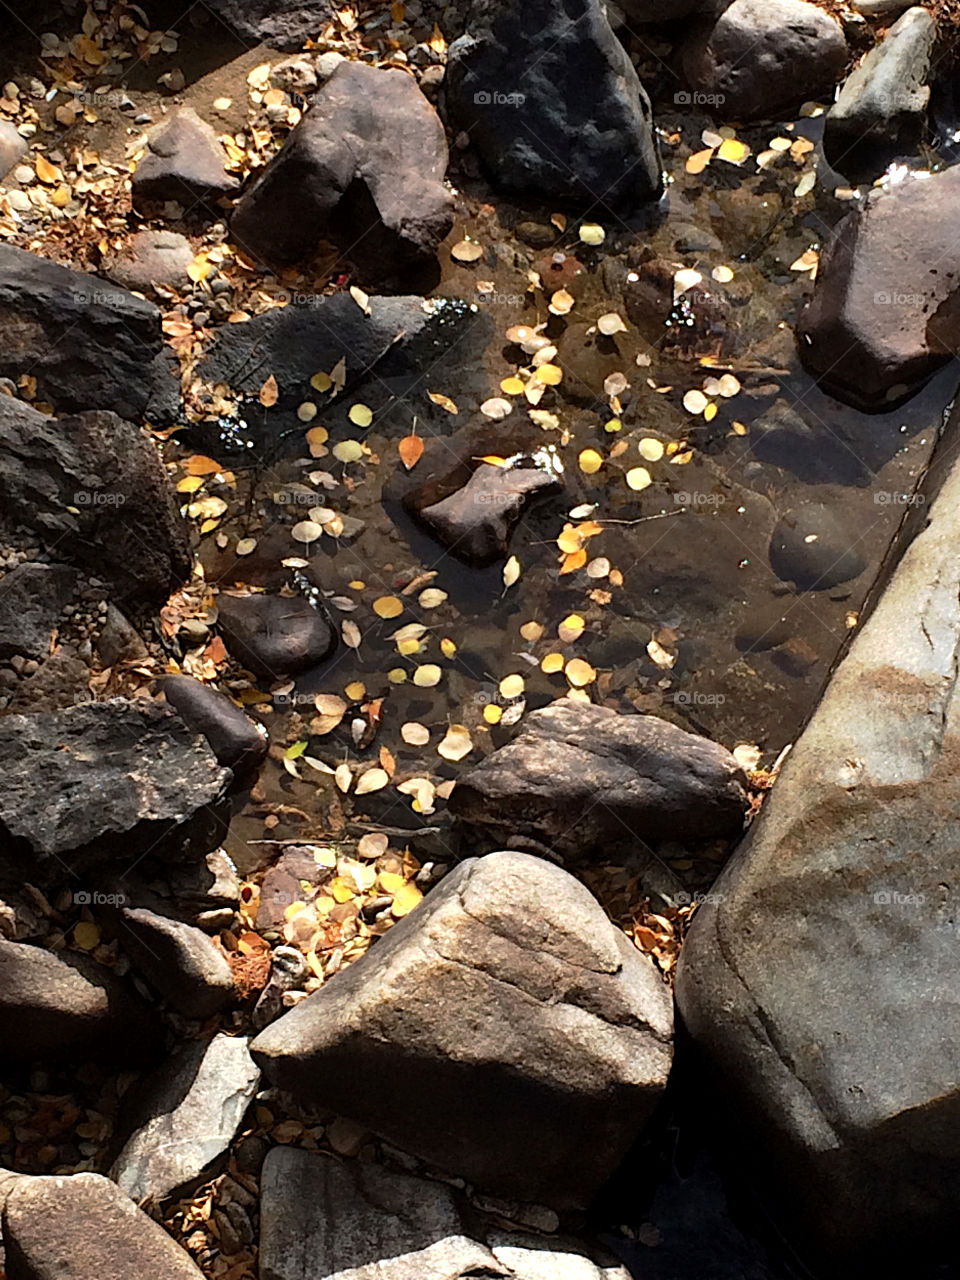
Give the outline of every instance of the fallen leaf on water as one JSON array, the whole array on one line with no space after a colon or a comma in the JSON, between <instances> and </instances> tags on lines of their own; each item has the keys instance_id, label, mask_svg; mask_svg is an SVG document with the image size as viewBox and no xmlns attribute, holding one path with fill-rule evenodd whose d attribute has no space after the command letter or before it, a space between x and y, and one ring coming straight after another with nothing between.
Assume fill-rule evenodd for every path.
<instances>
[{"instance_id":1,"label":"fallen leaf on water","mask_svg":"<svg viewBox=\"0 0 960 1280\"><path fill-rule=\"evenodd\" d=\"M600 316L597 322L597 327L601 334L605 336L611 336L619 332L625 332L627 327L620 315L614 312L610 312Z\"/></svg>"},{"instance_id":2,"label":"fallen leaf on water","mask_svg":"<svg viewBox=\"0 0 960 1280\"><path fill-rule=\"evenodd\" d=\"M398 453L405 467L409 471L415 466L422 456L424 451L424 444L422 438L412 433L398 441Z\"/></svg>"},{"instance_id":3,"label":"fallen leaf on water","mask_svg":"<svg viewBox=\"0 0 960 1280\"><path fill-rule=\"evenodd\" d=\"M204 455L193 455L184 463L187 474L191 476L206 476L218 473L221 469L221 464L215 460Z\"/></svg>"},{"instance_id":4,"label":"fallen leaf on water","mask_svg":"<svg viewBox=\"0 0 960 1280\"><path fill-rule=\"evenodd\" d=\"M582 224L579 230L579 238L581 242L592 246L596 246L602 243L605 239L605 231L601 226L595 223L586 222Z\"/></svg>"},{"instance_id":5,"label":"fallen leaf on water","mask_svg":"<svg viewBox=\"0 0 960 1280\"><path fill-rule=\"evenodd\" d=\"M578 460L579 467L582 472L589 475L594 474L599 471L603 464L603 456L596 450L588 448L583 450L579 455Z\"/></svg>"},{"instance_id":6,"label":"fallen leaf on water","mask_svg":"<svg viewBox=\"0 0 960 1280\"><path fill-rule=\"evenodd\" d=\"M652 483L652 479L648 470L643 467L631 468L627 473L625 477L628 487L635 491L641 491L647 487Z\"/></svg>"},{"instance_id":7,"label":"fallen leaf on water","mask_svg":"<svg viewBox=\"0 0 960 1280\"><path fill-rule=\"evenodd\" d=\"M520 576L521 570L521 566L519 561L515 555L511 555L505 564L502 575L505 588L509 588L516 583Z\"/></svg>"},{"instance_id":8,"label":"fallen leaf on water","mask_svg":"<svg viewBox=\"0 0 960 1280\"><path fill-rule=\"evenodd\" d=\"M525 686L525 682L522 676L518 674L510 674L501 680L498 687L500 695L504 698L511 699L518 697L524 692Z\"/></svg>"},{"instance_id":9,"label":"fallen leaf on water","mask_svg":"<svg viewBox=\"0 0 960 1280\"><path fill-rule=\"evenodd\" d=\"M441 393L432 392L428 391L428 396L431 401L444 409L452 415L459 414L459 409L455 402L449 397Z\"/></svg>"},{"instance_id":10,"label":"fallen leaf on water","mask_svg":"<svg viewBox=\"0 0 960 1280\"><path fill-rule=\"evenodd\" d=\"M341 624L341 634L344 642L349 648L358 649L361 643L362 637L360 630L356 623L348 619Z\"/></svg>"},{"instance_id":11,"label":"fallen leaf on water","mask_svg":"<svg viewBox=\"0 0 960 1280\"><path fill-rule=\"evenodd\" d=\"M691 175L697 175L703 172L710 163L713 157L714 152L714 148L708 148L692 154L687 159L685 163L685 172Z\"/></svg>"},{"instance_id":12,"label":"fallen leaf on water","mask_svg":"<svg viewBox=\"0 0 960 1280\"><path fill-rule=\"evenodd\" d=\"M389 775L383 768L375 767L362 774L357 780L354 790L356 795L361 795L381 790L389 783Z\"/></svg>"},{"instance_id":13,"label":"fallen leaf on water","mask_svg":"<svg viewBox=\"0 0 960 1280\"><path fill-rule=\"evenodd\" d=\"M311 520L305 520L297 523L291 530L291 536L294 540L303 544L309 544L315 541L321 537L323 533L323 527Z\"/></svg>"},{"instance_id":14,"label":"fallen leaf on water","mask_svg":"<svg viewBox=\"0 0 960 1280\"><path fill-rule=\"evenodd\" d=\"M585 629L585 620L580 615L572 614L558 624L558 636L562 643L571 643L579 639Z\"/></svg>"},{"instance_id":15,"label":"fallen leaf on water","mask_svg":"<svg viewBox=\"0 0 960 1280\"><path fill-rule=\"evenodd\" d=\"M373 417L372 411L367 405L357 403L350 407L348 414L349 420L356 425L363 428L367 427L372 423Z\"/></svg>"},{"instance_id":16,"label":"fallen leaf on water","mask_svg":"<svg viewBox=\"0 0 960 1280\"><path fill-rule=\"evenodd\" d=\"M428 744L430 737L430 732L428 728L419 722L406 722L401 727L400 733L404 742L413 746L422 746Z\"/></svg>"},{"instance_id":17,"label":"fallen leaf on water","mask_svg":"<svg viewBox=\"0 0 960 1280\"><path fill-rule=\"evenodd\" d=\"M279 396L279 390L276 378L271 374L262 385L259 392L259 401L265 407L271 407L276 404Z\"/></svg>"},{"instance_id":18,"label":"fallen leaf on water","mask_svg":"<svg viewBox=\"0 0 960 1280\"><path fill-rule=\"evenodd\" d=\"M461 724L454 724L449 726L445 735L437 747L438 754L443 758L451 762L458 762L467 756L473 749L473 742L468 728Z\"/></svg>"},{"instance_id":19,"label":"fallen leaf on water","mask_svg":"<svg viewBox=\"0 0 960 1280\"><path fill-rule=\"evenodd\" d=\"M595 669L585 659L575 658L566 663L565 674L570 684L577 688L593 683L596 679L597 674Z\"/></svg>"},{"instance_id":20,"label":"fallen leaf on water","mask_svg":"<svg viewBox=\"0 0 960 1280\"><path fill-rule=\"evenodd\" d=\"M418 906L424 896L417 885L412 882L406 882L395 892L391 909L392 913L395 917L401 918L407 915Z\"/></svg>"},{"instance_id":21,"label":"fallen leaf on water","mask_svg":"<svg viewBox=\"0 0 960 1280\"><path fill-rule=\"evenodd\" d=\"M494 420L500 420L508 416L512 411L512 406L510 402L500 397L493 397L484 401L480 407L480 412L486 416Z\"/></svg>"},{"instance_id":22,"label":"fallen leaf on water","mask_svg":"<svg viewBox=\"0 0 960 1280\"><path fill-rule=\"evenodd\" d=\"M386 619L390 619L398 617L403 612L404 606L402 600L395 596L384 596L377 599L373 602L373 611L380 617Z\"/></svg>"},{"instance_id":23,"label":"fallen leaf on water","mask_svg":"<svg viewBox=\"0 0 960 1280\"><path fill-rule=\"evenodd\" d=\"M417 687L432 687L437 685L442 677L442 670L437 664L423 664L414 671L413 682Z\"/></svg>"}]
</instances>

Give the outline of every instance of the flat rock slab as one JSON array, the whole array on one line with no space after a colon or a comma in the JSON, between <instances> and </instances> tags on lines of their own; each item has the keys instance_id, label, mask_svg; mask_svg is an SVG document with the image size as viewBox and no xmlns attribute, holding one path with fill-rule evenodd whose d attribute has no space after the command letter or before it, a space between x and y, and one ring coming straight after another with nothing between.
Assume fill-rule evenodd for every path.
<instances>
[{"instance_id":1,"label":"flat rock slab","mask_svg":"<svg viewBox=\"0 0 960 1280\"><path fill-rule=\"evenodd\" d=\"M837 225L824 250L813 297L802 313L796 330L802 362L828 392L846 403L869 410L891 408L954 355L960 341L960 304L957 299L960 260L960 168L953 167L936 174L908 178L888 190L876 189Z\"/></svg>"},{"instance_id":2,"label":"flat rock slab","mask_svg":"<svg viewBox=\"0 0 960 1280\"><path fill-rule=\"evenodd\" d=\"M746 779L730 752L717 744L653 716L621 715L606 708L562 699L527 716L517 738L459 775L449 807L470 834L486 842L522 838L533 840L565 858L588 857L606 849L612 841L635 839L645 842L723 838L740 834L746 809Z\"/></svg>"},{"instance_id":3,"label":"flat rock slab","mask_svg":"<svg viewBox=\"0 0 960 1280\"><path fill-rule=\"evenodd\" d=\"M337 636L330 623L305 597L253 594L241 597L222 595L218 598L219 626L232 657L249 670L266 679L301 673L317 665L332 653L337 643Z\"/></svg>"},{"instance_id":4,"label":"flat rock slab","mask_svg":"<svg viewBox=\"0 0 960 1280\"><path fill-rule=\"evenodd\" d=\"M467 33L450 46L443 92L446 113L454 130L467 133L497 185L539 201L629 211L659 198L662 190L661 164L655 140L649 99L623 46L614 35L599 0L529 0L521 6L510 0L474 0L466 22Z\"/></svg>"},{"instance_id":5,"label":"flat rock slab","mask_svg":"<svg viewBox=\"0 0 960 1280\"><path fill-rule=\"evenodd\" d=\"M211 1039L183 1044L167 1062L138 1084L125 1099L120 1124L124 1142L109 1174L123 1191L139 1203L160 1201L176 1189L198 1177L224 1153L234 1137L259 1084L261 1074L248 1053L246 1038L218 1034Z\"/></svg>"},{"instance_id":6,"label":"flat rock slab","mask_svg":"<svg viewBox=\"0 0 960 1280\"><path fill-rule=\"evenodd\" d=\"M174 492L156 449L142 430L110 412L99 411L58 419L45 416L23 402L0 396L0 521L31 529L60 558L67 559L110 584L114 598L138 606L160 606L190 575L191 558L186 526L177 508Z\"/></svg>"},{"instance_id":7,"label":"flat rock slab","mask_svg":"<svg viewBox=\"0 0 960 1280\"><path fill-rule=\"evenodd\" d=\"M239 180L225 169L225 153L212 127L198 116L192 108L181 107L173 116L152 131L148 139L148 150L137 166L132 179L133 200L136 207L141 208L169 201L177 202L188 214L198 205L213 205L219 198L235 194L239 189Z\"/></svg>"},{"instance_id":8,"label":"flat rock slab","mask_svg":"<svg viewBox=\"0 0 960 1280\"><path fill-rule=\"evenodd\" d=\"M74 953L56 954L41 947L0 940L0 1061L25 1062L67 1060L79 1062L92 1058L108 1058L125 1062L148 1059L160 1051L161 1032L151 1013L125 982L120 981L113 972L88 957Z\"/></svg>"},{"instance_id":9,"label":"flat rock slab","mask_svg":"<svg viewBox=\"0 0 960 1280\"><path fill-rule=\"evenodd\" d=\"M6 1198L2 1220L7 1280L129 1280L136 1275L154 1280L201 1280L202 1274L184 1250L156 1223L109 1180L97 1174L85 1173L70 1176L29 1178L15 1183Z\"/></svg>"},{"instance_id":10,"label":"flat rock slab","mask_svg":"<svg viewBox=\"0 0 960 1280\"><path fill-rule=\"evenodd\" d=\"M308 112L239 203L231 221L231 237L253 258L283 268L315 255L323 239L336 244L367 280L400 277L406 269L435 260L437 250L453 223L453 201L443 182L448 159L447 140L440 120L412 77L399 69L383 70L344 60L316 94Z\"/></svg>"},{"instance_id":11,"label":"flat rock slab","mask_svg":"<svg viewBox=\"0 0 960 1280\"><path fill-rule=\"evenodd\" d=\"M0 375L16 379L27 368L37 380L39 399L52 403L59 413L104 408L128 418L165 426L176 419L179 409L179 373L162 337L160 312L153 304L99 278L67 268L9 244L0 246Z\"/></svg>"},{"instance_id":12,"label":"flat rock slab","mask_svg":"<svg viewBox=\"0 0 960 1280\"><path fill-rule=\"evenodd\" d=\"M0 578L0 658L9 658L18 654L35 659L45 658L50 652L52 635L59 626L63 608L74 599L77 588L77 573L67 566L28 562L21 564Z\"/></svg>"},{"instance_id":13,"label":"flat rock slab","mask_svg":"<svg viewBox=\"0 0 960 1280\"><path fill-rule=\"evenodd\" d=\"M341 293L300 302L295 294L289 305L266 312L243 325L224 325L200 369L200 376L211 382L226 382L233 390L255 395L271 373L280 388L279 406L293 409L314 395L309 380L319 371L331 371L342 358L345 368L344 394L353 394L374 373L380 378L421 376L424 361L433 363L446 348L460 341L473 323L486 327L485 320L471 304L449 299L427 300L417 296L369 297L367 315L348 293Z\"/></svg>"},{"instance_id":14,"label":"flat rock slab","mask_svg":"<svg viewBox=\"0 0 960 1280\"><path fill-rule=\"evenodd\" d=\"M479 1276L509 1280L629 1280L625 1270L613 1264L596 1263L585 1248L564 1240L526 1236L494 1229L469 1213L446 1184L422 1180L358 1162L343 1164L327 1156L288 1147L274 1147L264 1165L261 1186L260 1280L470 1280Z\"/></svg>"},{"instance_id":15,"label":"flat rock slab","mask_svg":"<svg viewBox=\"0 0 960 1280\"><path fill-rule=\"evenodd\" d=\"M913 524L919 528L796 746L749 837L698 912L681 955L676 992L685 1024L699 1046L707 1073L737 1122L738 1155L750 1159L798 1229L837 1265L852 1254L873 1258L876 1274L889 1274L895 1246L934 1248L941 1229L951 1248L960 1183L955 1156L960 1140L960 1007L956 1001L960 920L960 704L956 682L960 651L960 471L954 415L933 468L947 473L941 491L932 484Z\"/></svg>"},{"instance_id":16,"label":"flat rock slab","mask_svg":"<svg viewBox=\"0 0 960 1280\"><path fill-rule=\"evenodd\" d=\"M705 30L693 32L682 50L682 66L688 82L694 90L709 97L709 109L725 119L771 118L778 110L794 110L804 101L830 94L848 59L848 50L841 25L809 0L733 0Z\"/></svg>"},{"instance_id":17,"label":"flat rock slab","mask_svg":"<svg viewBox=\"0 0 960 1280\"><path fill-rule=\"evenodd\" d=\"M672 1001L656 968L606 918L598 903L581 884L556 866L524 854L501 852L462 863L366 957L263 1031L250 1048L269 1080L301 1100L359 1119L388 1140L497 1194L564 1207L584 1207L613 1171L648 1119L666 1082L672 1054Z\"/></svg>"},{"instance_id":18,"label":"flat rock slab","mask_svg":"<svg viewBox=\"0 0 960 1280\"><path fill-rule=\"evenodd\" d=\"M148 853L155 859L199 858L218 843L221 831L216 808L230 779L201 738L194 736L172 710L150 701L117 698L44 715L5 716L0 744L0 857L21 859L46 876L64 876L107 863L126 867Z\"/></svg>"},{"instance_id":19,"label":"flat rock slab","mask_svg":"<svg viewBox=\"0 0 960 1280\"><path fill-rule=\"evenodd\" d=\"M937 22L927 9L915 6L906 11L850 75L826 117L823 144L828 161L838 171L857 183L875 180L896 157L914 153L921 139L930 95L931 60L937 36Z\"/></svg>"}]
</instances>

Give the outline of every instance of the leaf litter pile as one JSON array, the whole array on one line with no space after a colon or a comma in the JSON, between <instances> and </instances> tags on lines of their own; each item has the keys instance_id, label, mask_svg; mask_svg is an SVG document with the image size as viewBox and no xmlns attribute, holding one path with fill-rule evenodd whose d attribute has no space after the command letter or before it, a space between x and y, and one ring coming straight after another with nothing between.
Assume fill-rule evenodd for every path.
<instances>
[{"instance_id":1,"label":"leaf litter pile","mask_svg":"<svg viewBox=\"0 0 960 1280\"><path fill-rule=\"evenodd\" d=\"M754 812L777 774L783 748L761 711L787 689L799 722L824 668L813 667L808 684L768 673L752 688L736 651L723 663L704 662L698 597L678 606L685 530L708 518L736 521L746 511L715 460L724 454L734 475L755 415L749 391L779 370L768 343L771 311L790 321L818 270L817 200L848 201L853 191L819 192L814 147L803 127L824 109L811 102L797 121L745 133L664 111L660 139L673 181L725 247L678 256L667 228L638 255L632 231L543 211L551 247L532 252L515 237L516 212L457 193L457 223L444 248L440 296L463 298L491 316L496 335L487 350L465 353L463 375L438 382L431 368L405 396L347 392L346 351L299 386L285 386L267 369L255 398L197 373L219 325L241 325L303 293L347 292L364 315L371 301L331 250L303 274L265 275L230 241L224 222L191 231L190 291L162 291L163 331L180 365L186 411L183 426L155 434L199 547L192 581L161 610L160 636L143 657L93 672L91 691L100 696L149 690L160 674L182 671L222 689L270 732L270 759L231 828L226 847L244 876L239 923L218 937L246 1001L241 1027L269 976L271 948L280 942L301 951L308 975L288 1004L315 990L414 910L454 858L444 808L459 772L511 739L530 709L560 697L664 715L730 743L754 782ZM151 31L135 4L87 6L79 33L45 36L40 69L26 88L10 81L1 91L0 116L17 126L31 150L0 192L0 238L88 271L124 249L139 224L131 209L129 177L146 145L117 86L128 63L156 66L159 98L183 90L182 33ZM472 571L386 515L385 499L395 474L417 480L430 449L481 423L487 443L473 461L509 470L516 462L509 426L519 419L538 442L524 451L564 480L563 496L523 517L502 563ZM58 1093L53 1080L26 1097L0 1089L0 1158L40 1173L100 1167L126 1080L90 1075ZM642 865L594 865L582 876L613 918L670 979L698 896L709 890L730 848L659 849L655 891ZM264 682L234 663L217 631L219 596L267 590L309 595L339 634L336 656L309 680ZM233 172L242 179L264 167L302 116L299 102L271 82L271 62L252 53L191 101L215 126ZM169 1210L168 1224L211 1276L252 1276L253 1252L224 1206L257 1191L232 1155L227 1173ZM387 66L407 66L399 54L415 35L442 65L447 44L438 27L415 31L396 2L386 25L380 6L342 9L311 47ZM310 1123L258 1102L243 1137L356 1153L371 1138L332 1116ZM297 402L292 448L222 454L193 445L195 427L258 424L290 396ZM638 324L606 283L605 263L618 263L627 288L643 288L654 253L667 262L665 318ZM65 903L41 903L53 944L91 953L106 964L124 963L88 914L66 929ZM702 319L713 295L736 304L739 341L734 351ZM757 552L745 530L724 591L747 596ZM742 698L704 697L697 716L682 714L701 674L704 688L748 689ZM856 605L846 601L816 623L835 635L856 624ZM16 392L48 413L27 373ZM711 499L692 510L691 491Z\"/></svg>"}]
</instances>

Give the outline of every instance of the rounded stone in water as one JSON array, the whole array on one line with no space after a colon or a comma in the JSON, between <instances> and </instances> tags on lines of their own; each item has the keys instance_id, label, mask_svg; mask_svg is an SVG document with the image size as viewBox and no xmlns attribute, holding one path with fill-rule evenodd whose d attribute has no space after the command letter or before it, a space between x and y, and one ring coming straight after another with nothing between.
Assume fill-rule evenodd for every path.
<instances>
[{"instance_id":1,"label":"rounded stone in water","mask_svg":"<svg viewBox=\"0 0 960 1280\"><path fill-rule=\"evenodd\" d=\"M770 563L777 576L784 581L795 583L799 590L825 590L857 578L865 569L867 563L856 548L858 536L835 511L823 503L809 503L787 512L781 518L772 534L769 551Z\"/></svg>"}]
</instances>

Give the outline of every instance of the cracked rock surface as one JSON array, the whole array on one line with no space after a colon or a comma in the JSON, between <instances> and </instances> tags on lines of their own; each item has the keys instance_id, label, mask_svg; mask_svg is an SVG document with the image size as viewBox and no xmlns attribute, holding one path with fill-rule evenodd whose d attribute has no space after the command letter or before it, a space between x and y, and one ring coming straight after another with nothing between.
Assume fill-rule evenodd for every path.
<instances>
[{"instance_id":1,"label":"cracked rock surface","mask_svg":"<svg viewBox=\"0 0 960 1280\"><path fill-rule=\"evenodd\" d=\"M418 911L393 929L367 956L268 1028L250 1047L269 1080L304 1102L317 1103L357 1118L388 1140L493 1192L562 1207L583 1207L615 1168L646 1122L666 1083L672 1055L671 995L653 965L608 920L588 890L561 869L522 853L503 851L466 861L445 879Z\"/></svg>"},{"instance_id":2,"label":"cracked rock surface","mask_svg":"<svg viewBox=\"0 0 960 1280\"><path fill-rule=\"evenodd\" d=\"M957 999L957 950L960 939L960 699L956 694L960 643L960 468L955 461L918 532L796 746L758 823L695 918L678 968L679 1011L702 1052L710 1076L749 1120L738 1141L756 1146L804 1230L832 1257L886 1248L900 1234L915 1239L951 1219L960 1189L956 1155L960 1134L960 1004Z\"/></svg>"}]
</instances>

